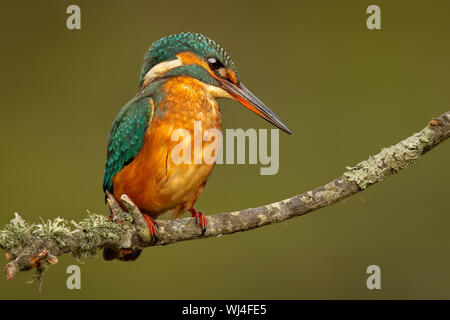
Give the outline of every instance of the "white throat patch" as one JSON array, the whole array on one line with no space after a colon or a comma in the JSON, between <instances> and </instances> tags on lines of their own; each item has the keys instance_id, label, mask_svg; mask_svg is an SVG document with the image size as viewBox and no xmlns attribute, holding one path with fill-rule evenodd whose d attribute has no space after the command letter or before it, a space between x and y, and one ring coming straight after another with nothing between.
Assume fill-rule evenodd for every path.
<instances>
[{"instance_id":1,"label":"white throat patch","mask_svg":"<svg viewBox=\"0 0 450 320\"><path fill-rule=\"evenodd\" d=\"M143 87L147 86L150 82L154 81L154 80L163 76L170 70L178 67L183 65L181 60L178 58L176 59L159 63L153 67L148 71L144 77Z\"/></svg>"},{"instance_id":2,"label":"white throat patch","mask_svg":"<svg viewBox=\"0 0 450 320\"><path fill-rule=\"evenodd\" d=\"M235 99L228 93L228 92L219 87L207 84L204 84L206 89L211 96L216 99L219 98Z\"/></svg>"}]
</instances>

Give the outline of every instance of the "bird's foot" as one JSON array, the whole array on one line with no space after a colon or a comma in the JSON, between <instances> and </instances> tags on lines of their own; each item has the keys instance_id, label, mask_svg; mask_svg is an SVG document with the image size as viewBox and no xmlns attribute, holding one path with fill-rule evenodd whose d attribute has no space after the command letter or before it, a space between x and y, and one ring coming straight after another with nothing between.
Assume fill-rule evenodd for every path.
<instances>
[{"instance_id":1,"label":"bird's foot","mask_svg":"<svg viewBox=\"0 0 450 320\"><path fill-rule=\"evenodd\" d=\"M114 218L119 216L123 214L123 211L120 205L114 195L112 194L107 190L106 191L106 198L110 212L109 218L108 218L110 222L114 221Z\"/></svg>"},{"instance_id":2,"label":"bird's foot","mask_svg":"<svg viewBox=\"0 0 450 320\"><path fill-rule=\"evenodd\" d=\"M157 232L157 225L156 221L147 215L142 213L138 207L134 203L126 194L122 194L121 199L122 203L124 204L129 214L131 214L134 223L137 229L139 234L144 242L149 242L154 243L158 240L156 236Z\"/></svg>"},{"instance_id":3,"label":"bird's foot","mask_svg":"<svg viewBox=\"0 0 450 320\"><path fill-rule=\"evenodd\" d=\"M149 215L142 213L144 214L142 214L148 227L152 242L154 243L158 240L157 237L157 231L158 225L155 219L151 218Z\"/></svg>"},{"instance_id":4,"label":"bird's foot","mask_svg":"<svg viewBox=\"0 0 450 320\"><path fill-rule=\"evenodd\" d=\"M134 219L132 211L130 211L130 205L134 211L135 207L139 212L139 210L131 200L125 195L127 201L121 198L124 208L121 205L113 194L106 190L106 198L108 205L110 214L108 218L109 221L121 224L127 223L134 222Z\"/></svg>"},{"instance_id":5,"label":"bird's foot","mask_svg":"<svg viewBox=\"0 0 450 320\"><path fill-rule=\"evenodd\" d=\"M116 199L109 191L106 192L107 200L110 210L109 220L113 222L121 223L131 223L135 225L141 239L145 242L150 242L154 243L158 240L156 236L157 230L157 223L153 219L142 213L139 209L127 195L122 195L121 200L127 211L124 211ZM132 261L138 258L143 248L119 248L121 249L113 248L109 248L105 247L103 254L105 260L111 260L116 258L125 261Z\"/></svg>"},{"instance_id":6,"label":"bird's foot","mask_svg":"<svg viewBox=\"0 0 450 320\"><path fill-rule=\"evenodd\" d=\"M197 222L198 225L199 223L202 229L202 236L205 234L206 230L207 221L206 216L205 214L199 211L197 211L193 208L189 209L189 213L190 212L192 217L196 218Z\"/></svg>"}]
</instances>

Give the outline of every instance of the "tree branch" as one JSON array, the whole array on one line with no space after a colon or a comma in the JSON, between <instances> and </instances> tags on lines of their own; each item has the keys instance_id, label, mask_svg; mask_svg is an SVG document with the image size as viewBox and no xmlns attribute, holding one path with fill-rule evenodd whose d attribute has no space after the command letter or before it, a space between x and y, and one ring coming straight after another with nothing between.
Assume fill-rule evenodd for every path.
<instances>
[{"instance_id":1,"label":"tree branch","mask_svg":"<svg viewBox=\"0 0 450 320\"><path fill-rule=\"evenodd\" d=\"M228 213L217 214L207 217L207 230L204 236L200 227L194 218L188 218L166 221L158 221L158 239L154 242L144 231L142 217L131 210L129 214L120 210L120 214L115 216L114 222L110 222L106 216L91 214L79 223L58 218L53 221L43 221L39 224L28 224L16 213L14 218L0 232L0 246L5 252L8 262L5 269L7 279L11 279L21 271L36 268L37 272L34 280L39 281L49 265L58 263L57 256L68 252L78 258L87 258L95 256L98 248L130 249L137 251L149 246L164 245L186 240L218 236L252 229L279 222L314 211L342 200L392 175L414 163L419 157L445 140L450 136L450 110L438 118L433 118L423 130L369 158L353 167L348 167L346 172L335 180L317 188L278 202L259 207ZM126 202L130 200L126 196L121 199ZM131 208L132 203L128 203L126 207Z\"/></svg>"}]
</instances>

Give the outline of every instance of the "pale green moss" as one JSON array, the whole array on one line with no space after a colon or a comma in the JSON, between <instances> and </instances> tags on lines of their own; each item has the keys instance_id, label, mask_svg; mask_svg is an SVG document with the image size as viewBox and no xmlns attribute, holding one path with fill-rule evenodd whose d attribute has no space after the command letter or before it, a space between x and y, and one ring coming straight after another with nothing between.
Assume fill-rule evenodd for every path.
<instances>
[{"instance_id":1,"label":"pale green moss","mask_svg":"<svg viewBox=\"0 0 450 320\"><path fill-rule=\"evenodd\" d=\"M90 216L78 223L72 220L71 223L77 229L83 231L83 237L75 244L71 244L71 251L73 256L80 260L88 260L96 257L97 242L101 240L114 240L118 239L118 232L121 231L121 226L116 223L111 223L105 215L92 214L88 212Z\"/></svg>"},{"instance_id":2,"label":"pale green moss","mask_svg":"<svg viewBox=\"0 0 450 320\"><path fill-rule=\"evenodd\" d=\"M45 221L41 218L42 223L34 226L33 234L37 236L42 238L53 239L58 242L59 246L66 246L65 236L71 231L66 220L58 217L54 220L49 220Z\"/></svg>"},{"instance_id":3,"label":"pale green moss","mask_svg":"<svg viewBox=\"0 0 450 320\"><path fill-rule=\"evenodd\" d=\"M314 199L314 196L312 191L308 191L308 192L302 195L301 194L300 200L306 204L307 204L311 203Z\"/></svg>"},{"instance_id":4,"label":"pale green moss","mask_svg":"<svg viewBox=\"0 0 450 320\"><path fill-rule=\"evenodd\" d=\"M39 293L43 292L42 291L43 280L45 275L49 268L49 264L48 266L47 262L36 268L36 271L30 279L25 282L28 284L37 284L38 286Z\"/></svg>"},{"instance_id":5,"label":"pale green moss","mask_svg":"<svg viewBox=\"0 0 450 320\"><path fill-rule=\"evenodd\" d=\"M385 178L407 167L418 159L422 155L425 148L431 145L434 132L431 128L425 128L425 129L404 140L399 143L388 148L383 149L379 154L372 156L367 160L360 162L356 166L346 168L350 171L345 172L344 175L348 180L356 182L361 189L364 189L368 186L381 181Z\"/></svg>"},{"instance_id":6,"label":"pale green moss","mask_svg":"<svg viewBox=\"0 0 450 320\"><path fill-rule=\"evenodd\" d=\"M121 231L123 231L121 224L110 222L107 216L88 213L88 217L79 222L71 221L70 223L66 220L59 217L53 220L44 221L42 218L40 224L29 224L16 212L14 217L0 232L0 247L6 250L16 249L32 243L34 239L38 237L42 239L50 239L56 241L59 247L62 251L70 251L74 257L80 260L88 260L96 257L97 247L101 241L118 239ZM40 291L43 278L50 264L46 261L36 268L36 272L27 283L37 283Z\"/></svg>"},{"instance_id":7,"label":"pale green moss","mask_svg":"<svg viewBox=\"0 0 450 320\"><path fill-rule=\"evenodd\" d=\"M120 224L116 223L111 223L105 215L92 214L88 212L89 216L78 223L74 221L69 222L59 217L53 220L44 221L42 218L40 224L29 224L25 222L19 214L15 213L15 217L11 221L5 225L4 229L0 230L0 247L4 249L16 248L24 245L29 242L32 237L37 237L55 240L60 247L68 247L75 257L84 259L96 256L96 251L98 242L104 240L114 240L118 239L118 233L122 228ZM76 237L76 243L73 242L71 235L77 231L83 231L83 237ZM76 227L72 230L70 226Z\"/></svg>"},{"instance_id":8,"label":"pale green moss","mask_svg":"<svg viewBox=\"0 0 450 320\"><path fill-rule=\"evenodd\" d=\"M26 243L30 238L32 236L32 232L35 226L33 224L29 224L24 221L18 213L15 213L13 218L10 222L6 224L3 230L0 230L0 247L4 248L8 248L19 247Z\"/></svg>"},{"instance_id":9,"label":"pale green moss","mask_svg":"<svg viewBox=\"0 0 450 320\"><path fill-rule=\"evenodd\" d=\"M329 183L324 186L324 190L320 192L320 197L326 201L329 202L333 202L340 197L340 190L334 182Z\"/></svg>"}]
</instances>

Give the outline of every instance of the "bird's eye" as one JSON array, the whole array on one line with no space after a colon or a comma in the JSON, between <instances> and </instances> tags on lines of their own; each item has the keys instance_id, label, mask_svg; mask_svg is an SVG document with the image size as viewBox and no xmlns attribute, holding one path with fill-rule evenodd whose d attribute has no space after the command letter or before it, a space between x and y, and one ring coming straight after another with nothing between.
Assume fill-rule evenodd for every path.
<instances>
[{"instance_id":1,"label":"bird's eye","mask_svg":"<svg viewBox=\"0 0 450 320\"><path fill-rule=\"evenodd\" d=\"M221 62L216 58L214 57L210 57L212 58L208 58L207 61L209 66L212 70L216 70L223 66Z\"/></svg>"}]
</instances>

